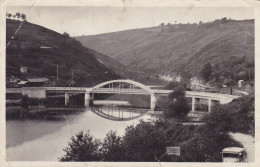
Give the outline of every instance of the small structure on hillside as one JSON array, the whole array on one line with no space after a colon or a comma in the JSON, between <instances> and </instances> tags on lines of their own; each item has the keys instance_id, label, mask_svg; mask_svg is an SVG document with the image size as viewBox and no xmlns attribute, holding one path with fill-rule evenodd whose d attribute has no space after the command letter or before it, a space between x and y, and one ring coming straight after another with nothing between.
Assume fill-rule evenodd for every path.
<instances>
[{"instance_id":1,"label":"small structure on hillside","mask_svg":"<svg viewBox=\"0 0 260 167\"><path fill-rule=\"evenodd\" d=\"M28 68L24 66L21 66L20 71L21 73L26 75L28 70Z\"/></svg>"},{"instance_id":2,"label":"small structure on hillside","mask_svg":"<svg viewBox=\"0 0 260 167\"><path fill-rule=\"evenodd\" d=\"M8 81L8 82L12 83L16 83L20 81L20 79L13 76L9 76L11 77L7 77Z\"/></svg>"},{"instance_id":3,"label":"small structure on hillside","mask_svg":"<svg viewBox=\"0 0 260 167\"><path fill-rule=\"evenodd\" d=\"M173 78L169 75L160 75L159 77L161 78L159 79L169 82L173 81Z\"/></svg>"},{"instance_id":4,"label":"small structure on hillside","mask_svg":"<svg viewBox=\"0 0 260 167\"><path fill-rule=\"evenodd\" d=\"M49 83L49 79L47 78L30 78L26 79L29 81L26 83L26 85L31 87L38 86L44 86L48 81Z\"/></svg>"},{"instance_id":5,"label":"small structure on hillside","mask_svg":"<svg viewBox=\"0 0 260 167\"><path fill-rule=\"evenodd\" d=\"M43 45L41 45L40 48L43 49L52 49L52 47Z\"/></svg>"},{"instance_id":6,"label":"small structure on hillside","mask_svg":"<svg viewBox=\"0 0 260 167\"><path fill-rule=\"evenodd\" d=\"M176 78L175 76L175 81L177 82L181 82L183 79L179 74Z\"/></svg>"},{"instance_id":7,"label":"small structure on hillside","mask_svg":"<svg viewBox=\"0 0 260 167\"><path fill-rule=\"evenodd\" d=\"M24 81L22 80L16 84L20 85L18 86L25 86L28 81Z\"/></svg>"},{"instance_id":8,"label":"small structure on hillside","mask_svg":"<svg viewBox=\"0 0 260 167\"><path fill-rule=\"evenodd\" d=\"M241 88L243 86L244 80L239 80L238 83L238 87Z\"/></svg>"}]
</instances>

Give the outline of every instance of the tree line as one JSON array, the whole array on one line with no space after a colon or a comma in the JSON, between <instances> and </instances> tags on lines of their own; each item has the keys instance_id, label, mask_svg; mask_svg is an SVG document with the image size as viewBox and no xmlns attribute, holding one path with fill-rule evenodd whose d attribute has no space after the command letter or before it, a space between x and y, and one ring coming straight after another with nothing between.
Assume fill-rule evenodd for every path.
<instances>
[{"instance_id":1,"label":"tree line","mask_svg":"<svg viewBox=\"0 0 260 167\"><path fill-rule=\"evenodd\" d=\"M23 19L21 20L26 21L27 17L26 19L26 14L18 12L14 14L8 13L6 13L6 17L10 19L12 18L15 19L17 18L17 20Z\"/></svg>"},{"instance_id":2,"label":"tree line","mask_svg":"<svg viewBox=\"0 0 260 167\"><path fill-rule=\"evenodd\" d=\"M174 21L174 23L170 23L170 22L166 24L167 23L161 23L160 22L159 27L166 26L170 26L175 24L175 25L179 24L177 25L186 25L184 24L191 25L200 25L207 24L222 23L227 23L229 21L235 21L235 20L230 18L224 17L223 18L214 20L215 21L207 22L199 21L199 23L188 23L190 22L184 23L177 23L177 21Z\"/></svg>"}]
</instances>

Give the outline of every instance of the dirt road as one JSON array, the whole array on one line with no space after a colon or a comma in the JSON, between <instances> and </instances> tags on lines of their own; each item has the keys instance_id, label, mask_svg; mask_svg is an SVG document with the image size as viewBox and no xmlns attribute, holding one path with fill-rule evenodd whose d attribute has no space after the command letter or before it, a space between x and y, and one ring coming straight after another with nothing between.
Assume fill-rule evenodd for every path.
<instances>
[{"instance_id":1,"label":"dirt road","mask_svg":"<svg viewBox=\"0 0 260 167\"><path fill-rule=\"evenodd\" d=\"M233 138L237 141L241 143L246 150L247 154L247 161L250 162L254 162L255 160L255 140L253 136L241 133L230 133L231 137Z\"/></svg>"}]
</instances>

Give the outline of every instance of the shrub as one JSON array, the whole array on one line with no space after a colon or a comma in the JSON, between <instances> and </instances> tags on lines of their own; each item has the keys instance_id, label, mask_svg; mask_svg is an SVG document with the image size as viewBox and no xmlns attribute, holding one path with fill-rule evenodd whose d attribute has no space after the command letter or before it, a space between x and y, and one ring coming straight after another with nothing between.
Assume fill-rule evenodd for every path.
<instances>
[{"instance_id":1,"label":"shrub","mask_svg":"<svg viewBox=\"0 0 260 167\"><path fill-rule=\"evenodd\" d=\"M212 73L212 67L210 63L206 63L208 64L205 64L201 71L201 74L203 78L205 81L209 81L210 78Z\"/></svg>"},{"instance_id":2,"label":"shrub","mask_svg":"<svg viewBox=\"0 0 260 167\"><path fill-rule=\"evenodd\" d=\"M116 135L116 131L111 131L107 133L105 139L103 140L102 147L102 159L105 161L122 161L124 157L124 150L122 142L122 138L121 137Z\"/></svg>"},{"instance_id":3,"label":"shrub","mask_svg":"<svg viewBox=\"0 0 260 167\"><path fill-rule=\"evenodd\" d=\"M82 131L80 132L71 138L71 142L69 142L69 146L64 149L62 150L64 150L66 154L58 160L63 161L95 161L100 160L100 156L99 151L100 141L93 138L94 137L90 135L89 130L88 132L84 134L84 132Z\"/></svg>"},{"instance_id":4,"label":"shrub","mask_svg":"<svg viewBox=\"0 0 260 167\"><path fill-rule=\"evenodd\" d=\"M250 96L246 96L233 100L231 103L223 105L218 105L213 108L211 113L204 118L204 120L207 124L210 129L216 128L221 132L225 133L230 131L233 132L239 132L254 135L254 113L255 109L254 104L254 95L248 95Z\"/></svg>"},{"instance_id":5,"label":"shrub","mask_svg":"<svg viewBox=\"0 0 260 167\"><path fill-rule=\"evenodd\" d=\"M169 99L168 103L164 109L164 114L166 118L171 118L184 119L189 112L190 110L188 103L185 97L185 91L184 87L180 86L178 86L174 88L173 93L171 93L170 92L168 100Z\"/></svg>"}]
</instances>

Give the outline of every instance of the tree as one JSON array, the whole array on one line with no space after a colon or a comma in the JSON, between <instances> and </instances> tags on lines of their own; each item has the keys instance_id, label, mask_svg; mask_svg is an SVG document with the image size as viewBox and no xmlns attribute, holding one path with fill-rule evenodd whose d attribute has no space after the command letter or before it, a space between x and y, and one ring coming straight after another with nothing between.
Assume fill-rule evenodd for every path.
<instances>
[{"instance_id":1,"label":"tree","mask_svg":"<svg viewBox=\"0 0 260 167\"><path fill-rule=\"evenodd\" d=\"M70 36L68 33L64 32L63 35L64 36L67 38L71 37Z\"/></svg>"},{"instance_id":2,"label":"tree","mask_svg":"<svg viewBox=\"0 0 260 167\"><path fill-rule=\"evenodd\" d=\"M188 85L187 87L189 80L188 82L186 78L182 78L180 82L174 81L169 82L165 87L165 89L171 90L175 90L173 89L179 86L182 87L186 90L190 89L188 87Z\"/></svg>"},{"instance_id":3,"label":"tree","mask_svg":"<svg viewBox=\"0 0 260 167\"><path fill-rule=\"evenodd\" d=\"M71 142L69 142L69 146L64 149L62 150L64 150L66 154L62 157L58 159L61 161L96 161L101 159L99 151L100 141L93 138L94 137L90 135L89 130L88 132L84 134L84 132L82 131L80 132L71 138Z\"/></svg>"},{"instance_id":4,"label":"tree","mask_svg":"<svg viewBox=\"0 0 260 167\"><path fill-rule=\"evenodd\" d=\"M164 114L166 118L171 118L184 119L189 112L190 110L188 103L185 97L185 90L183 86L178 86L174 88L172 93L170 93L168 99L169 99L167 107L164 110Z\"/></svg>"},{"instance_id":5,"label":"tree","mask_svg":"<svg viewBox=\"0 0 260 167\"><path fill-rule=\"evenodd\" d=\"M116 131L109 131L111 132L107 133L105 139L103 140L102 147L102 159L105 161L122 161L124 156L124 151L122 142L122 138L121 137L116 135Z\"/></svg>"},{"instance_id":6,"label":"tree","mask_svg":"<svg viewBox=\"0 0 260 167\"><path fill-rule=\"evenodd\" d=\"M25 22L26 19L26 15L24 14L22 14L21 17Z\"/></svg>"},{"instance_id":7,"label":"tree","mask_svg":"<svg viewBox=\"0 0 260 167\"><path fill-rule=\"evenodd\" d=\"M15 20L16 16L17 15L12 15Z\"/></svg>"},{"instance_id":8,"label":"tree","mask_svg":"<svg viewBox=\"0 0 260 167\"><path fill-rule=\"evenodd\" d=\"M12 16L12 14L8 13L7 17L10 19Z\"/></svg>"},{"instance_id":9,"label":"tree","mask_svg":"<svg viewBox=\"0 0 260 167\"><path fill-rule=\"evenodd\" d=\"M220 20L225 23L226 21L227 23L227 17L225 17Z\"/></svg>"},{"instance_id":10,"label":"tree","mask_svg":"<svg viewBox=\"0 0 260 167\"><path fill-rule=\"evenodd\" d=\"M165 152L165 148L167 144L168 139L163 127L160 127L160 125L156 123L140 121L140 123L135 126L132 125L126 128L126 132L123 138L123 141L125 153L125 161L141 161L139 162L148 161L157 161L158 158Z\"/></svg>"},{"instance_id":11,"label":"tree","mask_svg":"<svg viewBox=\"0 0 260 167\"><path fill-rule=\"evenodd\" d=\"M18 12L15 14L18 19L19 21L19 19L21 15L21 14L22 13Z\"/></svg>"},{"instance_id":12,"label":"tree","mask_svg":"<svg viewBox=\"0 0 260 167\"><path fill-rule=\"evenodd\" d=\"M201 74L203 78L205 81L209 81L210 78L212 73L212 67L210 63L206 63L208 64L205 64L201 71Z\"/></svg>"},{"instance_id":13,"label":"tree","mask_svg":"<svg viewBox=\"0 0 260 167\"><path fill-rule=\"evenodd\" d=\"M211 129L215 128L219 131L223 133L232 132L238 132L250 134L254 135L254 113L255 109L254 105L255 101L254 95L249 95L234 100L230 103L223 105L218 105L213 108L211 113L207 116L204 119L204 120L210 130Z\"/></svg>"},{"instance_id":14,"label":"tree","mask_svg":"<svg viewBox=\"0 0 260 167\"><path fill-rule=\"evenodd\" d=\"M184 126L180 124L173 122L169 120L160 121L156 120L158 121L154 121L148 122L141 121L135 126L130 126L126 128L126 132L123 138L123 142L125 149L125 161L142 161L140 162L147 161L154 162L159 160L164 161L181 161L181 158L185 159L185 155L180 155L184 157L172 157L162 156L165 152L167 146L177 146L181 143L190 139L195 135L193 133L196 127L192 126Z\"/></svg>"}]
</instances>

